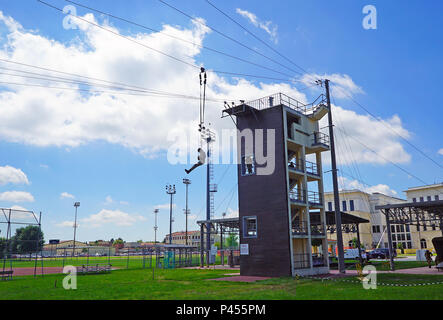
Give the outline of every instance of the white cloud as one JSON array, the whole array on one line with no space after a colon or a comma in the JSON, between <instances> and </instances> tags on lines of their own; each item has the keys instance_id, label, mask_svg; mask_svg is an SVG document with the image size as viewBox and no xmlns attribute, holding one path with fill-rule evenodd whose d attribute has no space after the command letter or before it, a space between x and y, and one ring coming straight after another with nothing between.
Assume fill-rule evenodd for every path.
<instances>
[{"instance_id":1,"label":"white cloud","mask_svg":"<svg viewBox=\"0 0 443 320\"><path fill-rule=\"evenodd\" d=\"M126 96L103 93L88 95L76 92L43 88L11 87L0 93L0 118L4 120L0 130L0 138L6 141L41 146L57 146L70 149L77 146L95 141L104 141L125 146L147 157L154 157L166 151L172 144L168 137L176 133L183 136L183 132L196 132L198 117L198 101L155 97ZM11 19L0 15L0 22L9 27L9 33L0 52L0 58L8 59L102 79L165 91L183 93L199 97L198 81L190 81L197 70L82 22L80 26L81 37L69 44L64 44L24 29ZM349 133L397 162L408 162L410 157L404 150L397 137L375 122L354 112L337 107L335 112ZM251 100L278 92L282 92L304 103L308 102L306 95L287 83L258 84L239 78L227 80L209 72L207 95L212 98L229 101ZM131 38L160 50L182 58L196 65L200 64L197 58L200 48L182 43L158 33L138 33ZM181 28L164 25L163 29L168 33L201 44L208 31L196 22L188 28ZM362 89L347 75L327 75L333 82L332 87L338 97L344 90L352 94L362 93ZM206 115L214 129L233 128L230 119L220 119L222 104L208 101ZM384 162L357 144L353 147L358 162L379 164ZM383 121L407 135L398 116ZM76 85L58 83L58 87L77 88ZM95 19L91 13L84 18ZM104 27L118 31L104 23Z\"/></svg>"},{"instance_id":2,"label":"white cloud","mask_svg":"<svg viewBox=\"0 0 443 320\"><path fill-rule=\"evenodd\" d=\"M349 165L354 161L357 163L367 163L383 165L388 164L389 160L394 163L398 164L403 163L409 163L411 159L411 155L407 153L403 146L399 141L400 139L396 132L406 138L410 136L410 132L403 128L402 122L399 116L395 115L388 119L375 120L369 116L358 114L356 112L333 105L334 122L335 128L334 134L336 143L337 160L340 165ZM327 127L327 116L320 121L320 127ZM326 163L330 163L330 153L323 154ZM377 152L377 154L370 150Z\"/></svg>"},{"instance_id":3,"label":"white cloud","mask_svg":"<svg viewBox=\"0 0 443 320\"><path fill-rule=\"evenodd\" d=\"M113 203L114 201L111 196L108 195L105 200L105 205L109 205Z\"/></svg>"},{"instance_id":4,"label":"white cloud","mask_svg":"<svg viewBox=\"0 0 443 320\"><path fill-rule=\"evenodd\" d=\"M60 198L63 199L69 198L70 199L74 199L75 197L75 196L66 192L62 192L64 193L61 193Z\"/></svg>"},{"instance_id":5,"label":"white cloud","mask_svg":"<svg viewBox=\"0 0 443 320\"><path fill-rule=\"evenodd\" d=\"M362 88L355 83L349 75L336 73L334 74L322 74L324 75L316 74L305 74L301 79L306 85L311 86L315 80L322 79L330 79L330 84L331 96L338 99L348 99L353 96L357 94L363 94L364 92ZM315 90L322 90L322 87L311 87Z\"/></svg>"},{"instance_id":6,"label":"white cloud","mask_svg":"<svg viewBox=\"0 0 443 320\"><path fill-rule=\"evenodd\" d=\"M11 202L17 203L24 202L34 202L34 198L31 193L20 191L5 191L7 192L0 193L0 201Z\"/></svg>"},{"instance_id":7,"label":"white cloud","mask_svg":"<svg viewBox=\"0 0 443 320\"><path fill-rule=\"evenodd\" d=\"M247 19L252 25L265 31L270 37L272 41L276 44L278 43L278 36L277 32L278 28L272 21L261 21L255 14L248 11L237 8L236 11L237 13Z\"/></svg>"},{"instance_id":8,"label":"white cloud","mask_svg":"<svg viewBox=\"0 0 443 320\"><path fill-rule=\"evenodd\" d=\"M20 169L15 168L10 166L0 166L0 185L4 185L9 183L16 184L24 184L28 185L29 183L28 179L25 173Z\"/></svg>"},{"instance_id":9,"label":"white cloud","mask_svg":"<svg viewBox=\"0 0 443 320\"><path fill-rule=\"evenodd\" d=\"M136 214L131 214L118 210L112 210L102 209L99 213L90 215L90 217L82 219L85 224L90 227L98 227L102 226L106 224L111 224L117 226L131 226L138 221L142 221L147 220L143 216Z\"/></svg>"},{"instance_id":10,"label":"white cloud","mask_svg":"<svg viewBox=\"0 0 443 320\"><path fill-rule=\"evenodd\" d=\"M443 148L439 150L438 153L438 154L443 155Z\"/></svg>"},{"instance_id":11,"label":"white cloud","mask_svg":"<svg viewBox=\"0 0 443 320\"><path fill-rule=\"evenodd\" d=\"M225 218L234 218L239 217L239 213L238 209L235 210L231 208L227 208L229 209L227 210Z\"/></svg>"},{"instance_id":12,"label":"white cloud","mask_svg":"<svg viewBox=\"0 0 443 320\"><path fill-rule=\"evenodd\" d=\"M74 226L74 221L63 221L63 222L56 224L56 226L61 227L68 227L73 228ZM78 223L77 222L77 227L81 226Z\"/></svg>"},{"instance_id":13,"label":"white cloud","mask_svg":"<svg viewBox=\"0 0 443 320\"><path fill-rule=\"evenodd\" d=\"M390 196L397 196L397 192L389 187L389 186L384 184L380 184L373 186L368 186L363 184L356 180L351 180L345 177L338 177L338 179L339 185L341 190L347 190L358 189L364 192L372 194L377 192L380 193Z\"/></svg>"},{"instance_id":14,"label":"white cloud","mask_svg":"<svg viewBox=\"0 0 443 320\"><path fill-rule=\"evenodd\" d=\"M163 204L155 206L155 208L160 209L170 209L170 205L168 202L167 204ZM176 208L176 204L174 203L172 206L172 208Z\"/></svg>"}]
</instances>

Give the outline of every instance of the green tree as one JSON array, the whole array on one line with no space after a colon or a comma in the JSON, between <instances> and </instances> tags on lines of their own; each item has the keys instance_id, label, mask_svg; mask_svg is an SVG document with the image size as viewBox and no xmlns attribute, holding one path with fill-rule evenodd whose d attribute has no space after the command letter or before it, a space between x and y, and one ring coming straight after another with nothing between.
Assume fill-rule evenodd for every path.
<instances>
[{"instance_id":1,"label":"green tree","mask_svg":"<svg viewBox=\"0 0 443 320\"><path fill-rule=\"evenodd\" d=\"M25 227L16 229L16 233L11 239L11 251L16 253L23 254L31 253L40 251L42 249L44 242L44 235L40 228L36 226L29 226Z\"/></svg>"},{"instance_id":2,"label":"green tree","mask_svg":"<svg viewBox=\"0 0 443 320\"><path fill-rule=\"evenodd\" d=\"M6 252L7 243L6 238L0 238L0 259L4 258L4 255Z\"/></svg>"},{"instance_id":3,"label":"green tree","mask_svg":"<svg viewBox=\"0 0 443 320\"><path fill-rule=\"evenodd\" d=\"M233 233L226 238L226 247L229 248L238 247L238 235L237 235Z\"/></svg>"}]
</instances>

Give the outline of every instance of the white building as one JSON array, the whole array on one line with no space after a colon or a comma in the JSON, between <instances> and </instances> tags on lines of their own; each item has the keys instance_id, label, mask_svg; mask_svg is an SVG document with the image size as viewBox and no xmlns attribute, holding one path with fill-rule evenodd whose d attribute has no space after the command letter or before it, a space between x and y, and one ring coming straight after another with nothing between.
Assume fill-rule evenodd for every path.
<instances>
[{"instance_id":1,"label":"white building","mask_svg":"<svg viewBox=\"0 0 443 320\"><path fill-rule=\"evenodd\" d=\"M367 249L371 249L376 247L387 248L388 246L387 232L385 231L386 225L386 220L384 215L380 210L376 210L374 206L390 204L405 203L406 200L390 196L380 193L376 193L370 194L357 189L352 190L342 190L339 192L340 202L340 210L347 213L369 220L370 223L360 225L361 244ZM326 192L325 197L326 209L329 211L334 211L334 197L332 192ZM352 242L356 235L355 233L343 233L343 242L345 247L352 247ZM328 235L331 240L336 240L336 233ZM405 234L404 239L407 248L408 236ZM404 226L402 233L406 233ZM398 232L401 233L401 227ZM409 245L412 247L412 243Z\"/></svg>"}]
</instances>

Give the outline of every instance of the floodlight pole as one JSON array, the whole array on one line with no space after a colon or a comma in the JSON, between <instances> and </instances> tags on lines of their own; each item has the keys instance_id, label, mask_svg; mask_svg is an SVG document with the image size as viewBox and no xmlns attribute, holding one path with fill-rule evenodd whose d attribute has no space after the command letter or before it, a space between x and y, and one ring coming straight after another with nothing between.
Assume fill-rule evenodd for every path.
<instances>
[{"instance_id":1,"label":"floodlight pole","mask_svg":"<svg viewBox=\"0 0 443 320\"><path fill-rule=\"evenodd\" d=\"M169 244L172 244L172 207L173 195L177 193L176 192L175 185L166 185L166 193L170 195L170 217L169 240Z\"/></svg>"},{"instance_id":2,"label":"floodlight pole","mask_svg":"<svg viewBox=\"0 0 443 320\"><path fill-rule=\"evenodd\" d=\"M186 204L185 208L186 222L185 236L186 236L185 244L188 245L188 217L189 213L188 204L188 188L191 183L191 181L192 180L184 178L186 179L183 179L183 183L185 184L186 188Z\"/></svg>"},{"instance_id":3,"label":"floodlight pole","mask_svg":"<svg viewBox=\"0 0 443 320\"><path fill-rule=\"evenodd\" d=\"M155 220L154 233L154 244L155 246L157 242L156 239L157 239L156 237L158 228L157 221L157 215L159 211L159 209L154 209Z\"/></svg>"},{"instance_id":4,"label":"floodlight pole","mask_svg":"<svg viewBox=\"0 0 443 320\"><path fill-rule=\"evenodd\" d=\"M337 236L338 258L338 268L340 273L344 273L346 272L344 260L344 251L343 242L342 227L339 197L338 183L337 176L337 169L335 149L334 133L333 128L332 111L330 99L330 91L329 84L330 80L326 79L324 81L325 86L327 103L328 111L328 121L330 141L332 173L333 181L334 204L336 225Z\"/></svg>"},{"instance_id":5,"label":"floodlight pole","mask_svg":"<svg viewBox=\"0 0 443 320\"><path fill-rule=\"evenodd\" d=\"M74 204L75 210L75 214L74 231L74 236L73 247L73 251L72 255L74 256L75 252L76 236L77 222L77 209L80 205L80 202L75 202Z\"/></svg>"}]
</instances>

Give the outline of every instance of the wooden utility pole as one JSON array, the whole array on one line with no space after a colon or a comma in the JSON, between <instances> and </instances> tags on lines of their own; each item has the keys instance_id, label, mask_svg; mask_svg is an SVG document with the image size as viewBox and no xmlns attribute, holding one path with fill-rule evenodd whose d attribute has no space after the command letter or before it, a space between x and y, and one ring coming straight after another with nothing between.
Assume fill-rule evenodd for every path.
<instances>
[{"instance_id":1,"label":"wooden utility pole","mask_svg":"<svg viewBox=\"0 0 443 320\"><path fill-rule=\"evenodd\" d=\"M332 173L333 181L334 205L335 212L336 228L337 237L338 257L338 268L340 273L345 273L344 252L341 217L340 204L338 185L337 172L334 135L332 115L332 111L330 99L329 79L324 79L325 86L328 111L328 120L330 141Z\"/></svg>"}]
</instances>

